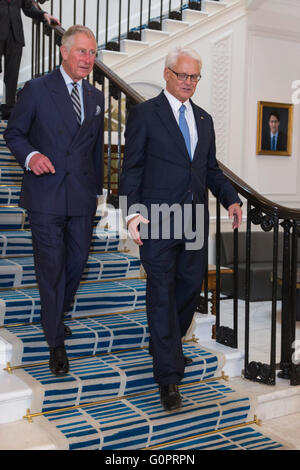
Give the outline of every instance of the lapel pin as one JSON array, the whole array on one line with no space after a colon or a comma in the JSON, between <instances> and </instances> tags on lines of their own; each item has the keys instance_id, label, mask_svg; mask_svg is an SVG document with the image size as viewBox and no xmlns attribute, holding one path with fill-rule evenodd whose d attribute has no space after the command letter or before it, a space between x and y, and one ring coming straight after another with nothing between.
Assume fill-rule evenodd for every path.
<instances>
[{"instance_id":1,"label":"lapel pin","mask_svg":"<svg viewBox=\"0 0 300 470\"><path fill-rule=\"evenodd\" d=\"M202 115L201 117L202 121L204 118Z\"/></svg>"}]
</instances>

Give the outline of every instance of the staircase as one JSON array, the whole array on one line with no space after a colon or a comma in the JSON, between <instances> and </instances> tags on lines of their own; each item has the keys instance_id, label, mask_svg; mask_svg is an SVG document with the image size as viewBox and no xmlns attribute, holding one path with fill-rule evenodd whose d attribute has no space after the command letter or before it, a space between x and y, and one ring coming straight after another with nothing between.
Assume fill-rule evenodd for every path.
<instances>
[{"instance_id":1,"label":"staircase","mask_svg":"<svg viewBox=\"0 0 300 470\"><path fill-rule=\"evenodd\" d=\"M34 272L30 229L25 211L17 207L22 171L5 145L2 135L7 122L2 121L0 139L0 192L1 196L0 221L0 365L0 446L5 449L13 439L13 449L84 449L88 450L187 449L284 449L286 445L263 434L257 425L254 401L246 394L238 392L229 385L222 370L225 360L223 355L203 348L195 341L186 340L183 345L184 353L193 359L193 364L187 367L180 389L183 399L182 409L169 413L162 409L157 388L152 375L152 360L147 351L148 331L145 307L145 280L141 273L139 259L124 249L124 242L118 234L102 226L105 207L99 209L95 218L95 228L88 262L72 308L66 315L66 324L72 329L72 336L65 341L70 363L70 373L63 377L51 375L48 365L48 349L40 323L40 300Z\"/></svg>"}]
</instances>

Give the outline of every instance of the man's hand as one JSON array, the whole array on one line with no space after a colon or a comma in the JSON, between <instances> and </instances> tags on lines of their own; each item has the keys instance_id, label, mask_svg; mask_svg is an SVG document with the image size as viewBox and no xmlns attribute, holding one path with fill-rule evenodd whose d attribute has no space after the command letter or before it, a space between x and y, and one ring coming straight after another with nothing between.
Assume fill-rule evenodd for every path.
<instances>
[{"instance_id":1,"label":"man's hand","mask_svg":"<svg viewBox=\"0 0 300 470\"><path fill-rule=\"evenodd\" d=\"M53 174L55 173L55 169L49 158L42 154L38 153L32 156L29 162L29 166L33 173L38 176L44 174L52 173Z\"/></svg>"},{"instance_id":2,"label":"man's hand","mask_svg":"<svg viewBox=\"0 0 300 470\"><path fill-rule=\"evenodd\" d=\"M54 25L60 25L60 21L56 18L55 17L48 14L49 13L44 13L44 17L46 21L47 21L49 25L53 24Z\"/></svg>"},{"instance_id":3,"label":"man's hand","mask_svg":"<svg viewBox=\"0 0 300 470\"><path fill-rule=\"evenodd\" d=\"M142 246L143 244L140 237L140 233L138 229L138 225L141 223L149 224L149 220L140 215L138 215L129 220L128 225L128 230L132 238L137 245Z\"/></svg>"},{"instance_id":4,"label":"man's hand","mask_svg":"<svg viewBox=\"0 0 300 470\"><path fill-rule=\"evenodd\" d=\"M239 203L234 203L228 207L228 215L229 219L232 219L233 218L232 228L235 229L237 228L241 225L242 221L242 210Z\"/></svg>"}]
</instances>

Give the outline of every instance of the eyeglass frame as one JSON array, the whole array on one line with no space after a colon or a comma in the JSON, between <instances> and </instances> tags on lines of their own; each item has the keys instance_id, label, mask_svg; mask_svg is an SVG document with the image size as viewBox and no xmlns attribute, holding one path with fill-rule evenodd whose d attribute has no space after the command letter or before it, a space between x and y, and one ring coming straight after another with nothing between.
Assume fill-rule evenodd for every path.
<instances>
[{"instance_id":1,"label":"eyeglass frame","mask_svg":"<svg viewBox=\"0 0 300 470\"><path fill-rule=\"evenodd\" d=\"M187 81L188 78L190 78L191 82L196 83L198 83L202 77L200 73L199 75L193 74L189 74L191 75L184 73L180 73L176 72L169 67L166 67L176 75L178 80L183 81ZM181 79L180 80L179 75L180 75L184 75L186 77ZM196 77L194 76L198 77L197 80L193 80L192 77Z\"/></svg>"}]
</instances>

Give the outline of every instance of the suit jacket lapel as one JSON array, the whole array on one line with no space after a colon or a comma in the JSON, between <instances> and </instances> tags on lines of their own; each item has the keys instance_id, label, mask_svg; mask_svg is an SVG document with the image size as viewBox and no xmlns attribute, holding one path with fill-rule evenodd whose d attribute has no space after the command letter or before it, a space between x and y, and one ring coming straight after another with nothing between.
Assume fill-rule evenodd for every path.
<instances>
[{"instance_id":1,"label":"suit jacket lapel","mask_svg":"<svg viewBox=\"0 0 300 470\"><path fill-rule=\"evenodd\" d=\"M203 139L205 138L204 134L203 123L204 118L201 113L201 110L190 100L193 110L197 129L198 137L197 145L196 146L193 157L193 160L199 156L200 153L201 143L203 147Z\"/></svg>"},{"instance_id":2,"label":"suit jacket lapel","mask_svg":"<svg viewBox=\"0 0 300 470\"><path fill-rule=\"evenodd\" d=\"M93 111L96 110L96 106L94 101L93 98L93 91L86 80L82 80L83 87L83 91L84 111L84 120L83 122L80 130L82 130L85 126L89 124L93 116Z\"/></svg>"},{"instance_id":3,"label":"suit jacket lapel","mask_svg":"<svg viewBox=\"0 0 300 470\"><path fill-rule=\"evenodd\" d=\"M78 126L75 113L73 107L67 87L63 78L59 70L56 70L49 75L49 79L47 83L53 99L61 117L72 136L74 136L78 129Z\"/></svg>"},{"instance_id":4,"label":"suit jacket lapel","mask_svg":"<svg viewBox=\"0 0 300 470\"><path fill-rule=\"evenodd\" d=\"M190 163L190 158L185 143L184 138L181 132L173 112L171 107L166 97L163 92L157 97L156 103L157 107L157 112L160 118L164 125L168 130L171 136L172 140L180 148L181 152L188 160Z\"/></svg>"}]
</instances>

